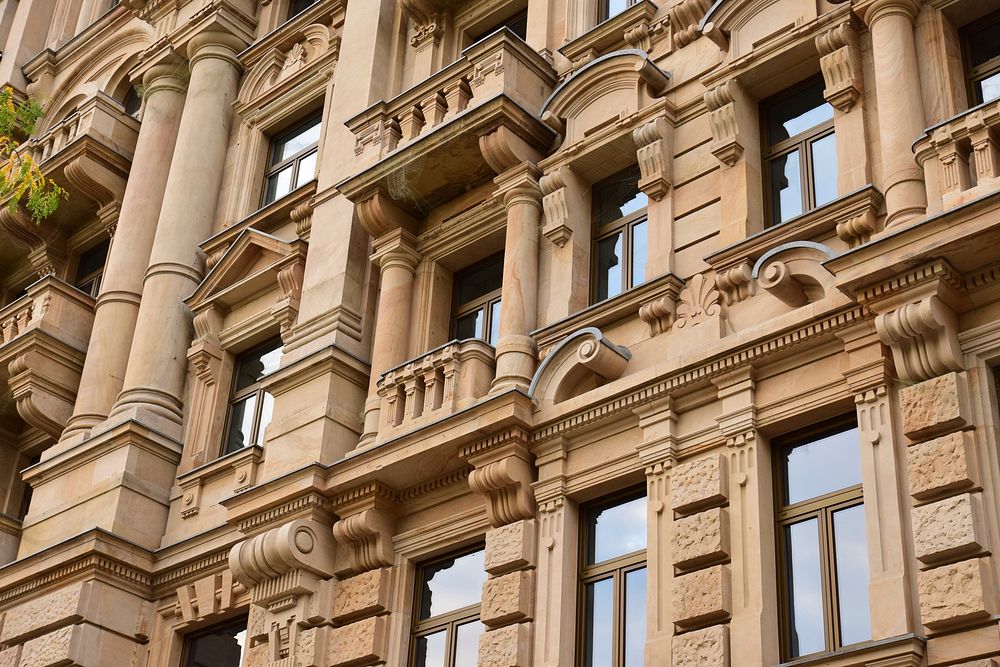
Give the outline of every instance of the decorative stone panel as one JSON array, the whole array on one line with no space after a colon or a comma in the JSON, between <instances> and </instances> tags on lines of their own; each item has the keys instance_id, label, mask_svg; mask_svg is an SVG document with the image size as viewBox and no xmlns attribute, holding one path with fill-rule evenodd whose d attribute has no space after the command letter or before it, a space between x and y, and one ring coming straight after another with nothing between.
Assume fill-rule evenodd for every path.
<instances>
[{"instance_id":1,"label":"decorative stone panel","mask_svg":"<svg viewBox=\"0 0 1000 667\"><path fill-rule=\"evenodd\" d=\"M515 570L533 566L535 553L535 527L533 519L519 521L486 531L485 560L485 569L489 574L498 575Z\"/></svg>"},{"instance_id":2,"label":"decorative stone panel","mask_svg":"<svg viewBox=\"0 0 1000 667\"><path fill-rule=\"evenodd\" d=\"M717 508L676 520L674 524L672 541L674 565L686 569L712 563L727 558L729 551L729 537L728 514L724 508Z\"/></svg>"},{"instance_id":3,"label":"decorative stone panel","mask_svg":"<svg viewBox=\"0 0 1000 667\"><path fill-rule=\"evenodd\" d=\"M731 608L731 594L728 567L721 565L676 577L673 582L673 605L676 625L685 628L702 626L728 618Z\"/></svg>"},{"instance_id":4,"label":"decorative stone panel","mask_svg":"<svg viewBox=\"0 0 1000 667\"><path fill-rule=\"evenodd\" d=\"M985 547L985 532L982 527L981 518L981 499L979 494L965 494L914 508L912 512L913 537L916 557L925 564L929 564L976 553Z\"/></svg>"},{"instance_id":5,"label":"decorative stone panel","mask_svg":"<svg viewBox=\"0 0 1000 667\"><path fill-rule=\"evenodd\" d=\"M723 624L674 636L672 647L672 667L729 667L729 628Z\"/></svg>"},{"instance_id":6,"label":"decorative stone panel","mask_svg":"<svg viewBox=\"0 0 1000 667\"><path fill-rule=\"evenodd\" d=\"M971 488L977 485L973 463L974 451L969 432L957 432L909 447L907 461L909 488L911 495L918 500L924 500Z\"/></svg>"},{"instance_id":7,"label":"decorative stone panel","mask_svg":"<svg viewBox=\"0 0 1000 667\"><path fill-rule=\"evenodd\" d=\"M918 588L922 623L929 628L936 629L968 621L987 617L994 612L987 603L989 597L984 588L990 577L988 565L984 559L972 559L918 573Z\"/></svg>"},{"instance_id":8,"label":"decorative stone panel","mask_svg":"<svg viewBox=\"0 0 1000 667\"><path fill-rule=\"evenodd\" d=\"M679 514L690 514L701 509L724 504L727 500L728 489L725 457L721 455L712 455L676 466L672 479L672 491L671 495L672 509Z\"/></svg>"},{"instance_id":9,"label":"decorative stone panel","mask_svg":"<svg viewBox=\"0 0 1000 667\"><path fill-rule=\"evenodd\" d=\"M390 570L386 568L380 568L338 581L336 587L333 603L333 611L332 620L336 622L343 622L366 616L370 616L385 611L388 604L390 580Z\"/></svg>"},{"instance_id":10,"label":"decorative stone panel","mask_svg":"<svg viewBox=\"0 0 1000 667\"><path fill-rule=\"evenodd\" d=\"M520 623L486 631L480 638L478 657L478 667L529 667L531 634L531 623Z\"/></svg>"},{"instance_id":11,"label":"decorative stone panel","mask_svg":"<svg viewBox=\"0 0 1000 667\"><path fill-rule=\"evenodd\" d=\"M533 585L533 571L519 571L491 578L483 584L481 612L480 616L482 623L489 627L495 627L527 619L532 615Z\"/></svg>"},{"instance_id":12,"label":"decorative stone panel","mask_svg":"<svg viewBox=\"0 0 1000 667\"><path fill-rule=\"evenodd\" d=\"M381 655L385 644L386 628L386 619L382 616L366 619L335 628L329 634L329 643L330 667L337 667L355 665L369 665L384 661L384 656Z\"/></svg>"},{"instance_id":13,"label":"decorative stone panel","mask_svg":"<svg viewBox=\"0 0 1000 667\"><path fill-rule=\"evenodd\" d=\"M966 389L965 378L955 371L899 390L903 425L903 433L912 440L924 440L931 436L960 429L970 422Z\"/></svg>"}]
</instances>

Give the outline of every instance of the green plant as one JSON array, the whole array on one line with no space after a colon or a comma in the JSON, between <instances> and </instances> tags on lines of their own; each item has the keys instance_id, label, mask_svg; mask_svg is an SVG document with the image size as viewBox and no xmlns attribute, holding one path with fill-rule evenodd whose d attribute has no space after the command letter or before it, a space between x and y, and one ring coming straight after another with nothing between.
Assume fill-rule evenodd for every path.
<instances>
[{"instance_id":1,"label":"green plant","mask_svg":"<svg viewBox=\"0 0 1000 667\"><path fill-rule=\"evenodd\" d=\"M35 222L39 222L54 213L62 199L68 196L65 190L44 176L39 166L28 152L18 150L26 138L30 136L43 113L39 104L33 100L19 101L10 87L4 87L0 92L0 200L9 200L8 205L13 211L22 203Z\"/></svg>"}]
</instances>

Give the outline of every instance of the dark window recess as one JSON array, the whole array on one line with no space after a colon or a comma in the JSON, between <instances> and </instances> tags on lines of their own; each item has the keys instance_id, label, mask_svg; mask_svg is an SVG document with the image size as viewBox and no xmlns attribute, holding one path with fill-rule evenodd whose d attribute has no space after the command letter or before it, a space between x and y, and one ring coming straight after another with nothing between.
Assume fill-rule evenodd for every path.
<instances>
[{"instance_id":1,"label":"dark window recess","mask_svg":"<svg viewBox=\"0 0 1000 667\"><path fill-rule=\"evenodd\" d=\"M485 580L483 548L472 552L446 558L425 565L420 569L417 590L416 610L411 648L410 667L470 667L477 664L478 646L484 627L479 620L482 585Z\"/></svg>"},{"instance_id":2,"label":"dark window recess","mask_svg":"<svg viewBox=\"0 0 1000 667\"><path fill-rule=\"evenodd\" d=\"M135 87L130 86L123 99L122 103L126 114L133 117L137 117L141 108L142 99L135 88Z\"/></svg>"},{"instance_id":3,"label":"dark window recess","mask_svg":"<svg viewBox=\"0 0 1000 667\"><path fill-rule=\"evenodd\" d=\"M185 639L185 659L183 663L185 667L240 667L246 644L247 618L245 617L237 621L229 623L190 636Z\"/></svg>"},{"instance_id":4,"label":"dark window recess","mask_svg":"<svg viewBox=\"0 0 1000 667\"><path fill-rule=\"evenodd\" d=\"M288 20L296 16L318 2L318 0L291 0L289 5Z\"/></svg>"},{"instance_id":5,"label":"dark window recess","mask_svg":"<svg viewBox=\"0 0 1000 667\"><path fill-rule=\"evenodd\" d=\"M969 90L972 105L979 104L1000 99L1000 25L1000 10L981 19L966 27L961 31Z\"/></svg>"},{"instance_id":6,"label":"dark window recess","mask_svg":"<svg viewBox=\"0 0 1000 667\"><path fill-rule=\"evenodd\" d=\"M484 340L492 345L496 344L499 334L503 264L503 254L499 253L455 274L453 282L453 300L452 337L461 340L476 338Z\"/></svg>"},{"instance_id":7,"label":"dark window recess","mask_svg":"<svg viewBox=\"0 0 1000 667\"><path fill-rule=\"evenodd\" d=\"M321 126L321 116L316 115L300 123L291 129L277 136L272 142L269 166L266 176L264 198L265 205L275 201L312 180L316 176L318 148Z\"/></svg>"},{"instance_id":8,"label":"dark window recess","mask_svg":"<svg viewBox=\"0 0 1000 667\"><path fill-rule=\"evenodd\" d=\"M640 174L638 165L634 165L592 185L592 212L595 230L593 260L592 301L596 303L615 296L644 282L649 249L648 244L648 227L646 213L649 198L637 188Z\"/></svg>"},{"instance_id":9,"label":"dark window recess","mask_svg":"<svg viewBox=\"0 0 1000 667\"><path fill-rule=\"evenodd\" d=\"M26 516L27 516L33 493L32 487L28 483L23 483L22 495L20 505L18 511L17 519L23 521ZM38 464L40 461L40 454L34 456L25 467L29 467Z\"/></svg>"},{"instance_id":10,"label":"dark window recess","mask_svg":"<svg viewBox=\"0 0 1000 667\"><path fill-rule=\"evenodd\" d=\"M99 293L106 265L110 242L106 240L81 254L78 261L76 273L74 279L74 287L95 298Z\"/></svg>"},{"instance_id":11,"label":"dark window recess","mask_svg":"<svg viewBox=\"0 0 1000 667\"><path fill-rule=\"evenodd\" d=\"M226 437L223 454L228 454L249 445L263 445L264 432L272 417L274 400L272 394L266 389L264 380L278 369L281 356L281 340L274 340L238 356L235 366L233 387L227 420Z\"/></svg>"},{"instance_id":12,"label":"dark window recess","mask_svg":"<svg viewBox=\"0 0 1000 667\"><path fill-rule=\"evenodd\" d=\"M493 25L486 30L479 33L471 39L471 43L475 43L480 41L486 37L501 29L506 27L519 37L522 41L526 40L527 22L528 18L527 9L515 14L507 19Z\"/></svg>"}]
</instances>

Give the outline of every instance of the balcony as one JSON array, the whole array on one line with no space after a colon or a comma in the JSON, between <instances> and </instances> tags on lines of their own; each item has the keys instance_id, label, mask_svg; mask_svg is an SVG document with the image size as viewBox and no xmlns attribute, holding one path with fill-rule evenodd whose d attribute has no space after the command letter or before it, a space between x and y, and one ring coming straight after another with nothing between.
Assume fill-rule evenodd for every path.
<instances>
[{"instance_id":1,"label":"balcony","mask_svg":"<svg viewBox=\"0 0 1000 667\"><path fill-rule=\"evenodd\" d=\"M412 213L424 213L475 185L492 178L495 172L483 157L478 138L504 126L542 152L551 144L555 133L536 116L557 81L550 64L505 28L465 49L459 59L416 86L389 101L377 103L346 123L356 137L355 153L363 163L373 165L337 186L352 202L364 201L373 190L381 190Z\"/></svg>"},{"instance_id":2,"label":"balcony","mask_svg":"<svg viewBox=\"0 0 1000 667\"><path fill-rule=\"evenodd\" d=\"M461 341L452 341L384 373L378 384L378 394L381 400L380 424L377 441L382 441L445 417L470 406L488 393L495 373L495 349L480 339L468 339Z\"/></svg>"}]
</instances>

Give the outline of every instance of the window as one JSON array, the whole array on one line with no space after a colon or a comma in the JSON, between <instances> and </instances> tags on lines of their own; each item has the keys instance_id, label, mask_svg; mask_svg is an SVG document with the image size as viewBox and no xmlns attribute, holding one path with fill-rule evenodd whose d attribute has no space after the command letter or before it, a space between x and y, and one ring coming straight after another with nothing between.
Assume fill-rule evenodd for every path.
<instances>
[{"instance_id":1,"label":"window","mask_svg":"<svg viewBox=\"0 0 1000 667\"><path fill-rule=\"evenodd\" d=\"M837 165L832 106L823 99L823 79L815 79L767 101L763 105L765 144L765 177L767 184L769 223L773 225L781 223L835 199L837 195Z\"/></svg>"},{"instance_id":2,"label":"window","mask_svg":"<svg viewBox=\"0 0 1000 667\"><path fill-rule=\"evenodd\" d=\"M599 5L599 21L604 21L622 12L629 7L638 3L640 0L600 0Z\"/></svg>"},{"instance_id":3,"label":"window","mask_svg":"<svg viewBox=\"0 0 1000 667\"><path fill-rule=\"evenodd\" d=\"M206 631L191 635L186 638L184 649L185 656L182 664L186 667L240 667L246 643L247 617L243 618L237 621L214 627Z\"/></svg>"},{"instance_id":4,"label":"window","mask_svg":"<svg viewBox=\"0 0 1000 667\"><path fill-rule=\"evenodd\" d=\"M21 521L25 519L28 513L33 493L32 485L22 482L23 486L21 500L16 518ZM30 459L28 463L24 468L30 467L36 465L40 462L40 453Z\"/></svg>"},{"instance_id":5,"label":"window","mask_svg":"<svg viewBox=\"0 0 1000 667\"><path fill-rule=\"evenodd\" d=\"M997 33L1000 28L1000 12L995 12L963 29L962 37L971 104L976 105L1000 98L1000 39L997 39Z\"/></svg>"},{"instance_id":6,"label":"window","mask_svg":"<svg viewBox=\"0 0 1000 667\"><path fill-rule=\"evenodd\" d=\"M515 14L507 19L496 24L472 38L470 43L475 43L505 27L509 29L523 41L526 39L527 24L527 10L523 10Z\"/></svg>"},{"instance_id":7,"label":"window","mask_svg":"<svg viewBox=\"0 0 1000 667\"><path fill-rule=\"evenodd\" d=\"M137 118L141 109L142 99L134 87L130 86L123 98L122 102L125 113L133 118Z\"/></svg>"},{"instance_id":8,"label":"window","mask_svg":"<svg viewBox=\"0 0 1000 667\"><path fill-rule=\"evenodd\" d=\"M480 549L426 564L420 568L410 663L411 667L474 667L477 663L479 639L484 629L479 620L482 586L486 577L484 566L484 549Z\"/></svg>"},{"instance_id":9,"label":"window","mask_svg":"<svg viewBox=\"0 0 1000 667\"><path fill-rule=\"evenodd\" d=\"M264 205L273 202L313 179L316 173L318 144L320 135L321 116L317 115L301 123L276 138L272 143L270 162L266 177Z\"/></svg>"},{"instance_id":10,"label":"window","mask_svg":"<svg viewBox=\"0 0 1000 667\"><path fill-rule=\"evenodd\" d=\"M503 254L499 253L455 274L453 285L454 302L452 332L453 338L461 340L473 338L479 338L492 345L496 344L499 334L499 330L503 265Z\"/></svg>"},{"instance_id":11,"label":"window","mask_svg":"<svg viewBox=\"0 0 1000 667\"><path fill-rule=\"evenodd\" d=\"M291 19L315 4L319 0L291 0L289 4L289 9L288 18Z\"/></svg>"},{"instance_id":12,"label":"window","mask_svg":"<svg viewBox=\"0 0 1000 667\"><path fill-rule=\"evenodd\" d=\"M592 186L592 212L595 229L593 299L595 303L613 297L644 282L648 251L648 227L646 213L648 197L637 188L641 172L636 164L597 183Z\"/></svg>"},{"instance_id":13,"label":"window","mask_svg":"<svg viewBox=\"0 0 1000 667\"><path fill-rule=\"evenodd\" d=\"M100 289L109 249L109 241L107 240L86 251L79 256L74 282L74 286L81 291L95 298L98 296Z\"/></svg>"},{"instance_id":14,"label":"window","mask_svg":"<svg viewBox=\"0 0 1000 667\"><path fill-rule=\"evenodd\" d=\"M264 380L278 369L281 355L281 340L274 340L241 355L236 359L233 387L229 410L225 444L223 454L228 454L251 444L260 446L263 442L264 432L272 417L274 398L266 389Z\"/></svg>"},{"instance_id":15,"label":"window","mask_svg":"<svg viewBox=\"0 0 1000 667\"><path fill-rule=\"evenodd\" d=\"M593 507L585 512L583 563L581 569L581 610L580 661L583 667L642 667L644 645L646 637L646 576L647 500L645 494L633 493Z\"/></svg>"},{"instance_id":16,"label":"window","mask_svg":"<svg viewBox=\"0 0 1000 667\"><path fill-rule=\"evenodd\" d=\"M783 651L785 659L827 651L870 639L867 544L861 480L860 436L856 425L842 423L784 443L776 443L779 487L778 530Z\"/></svg>"}]
</instances>

